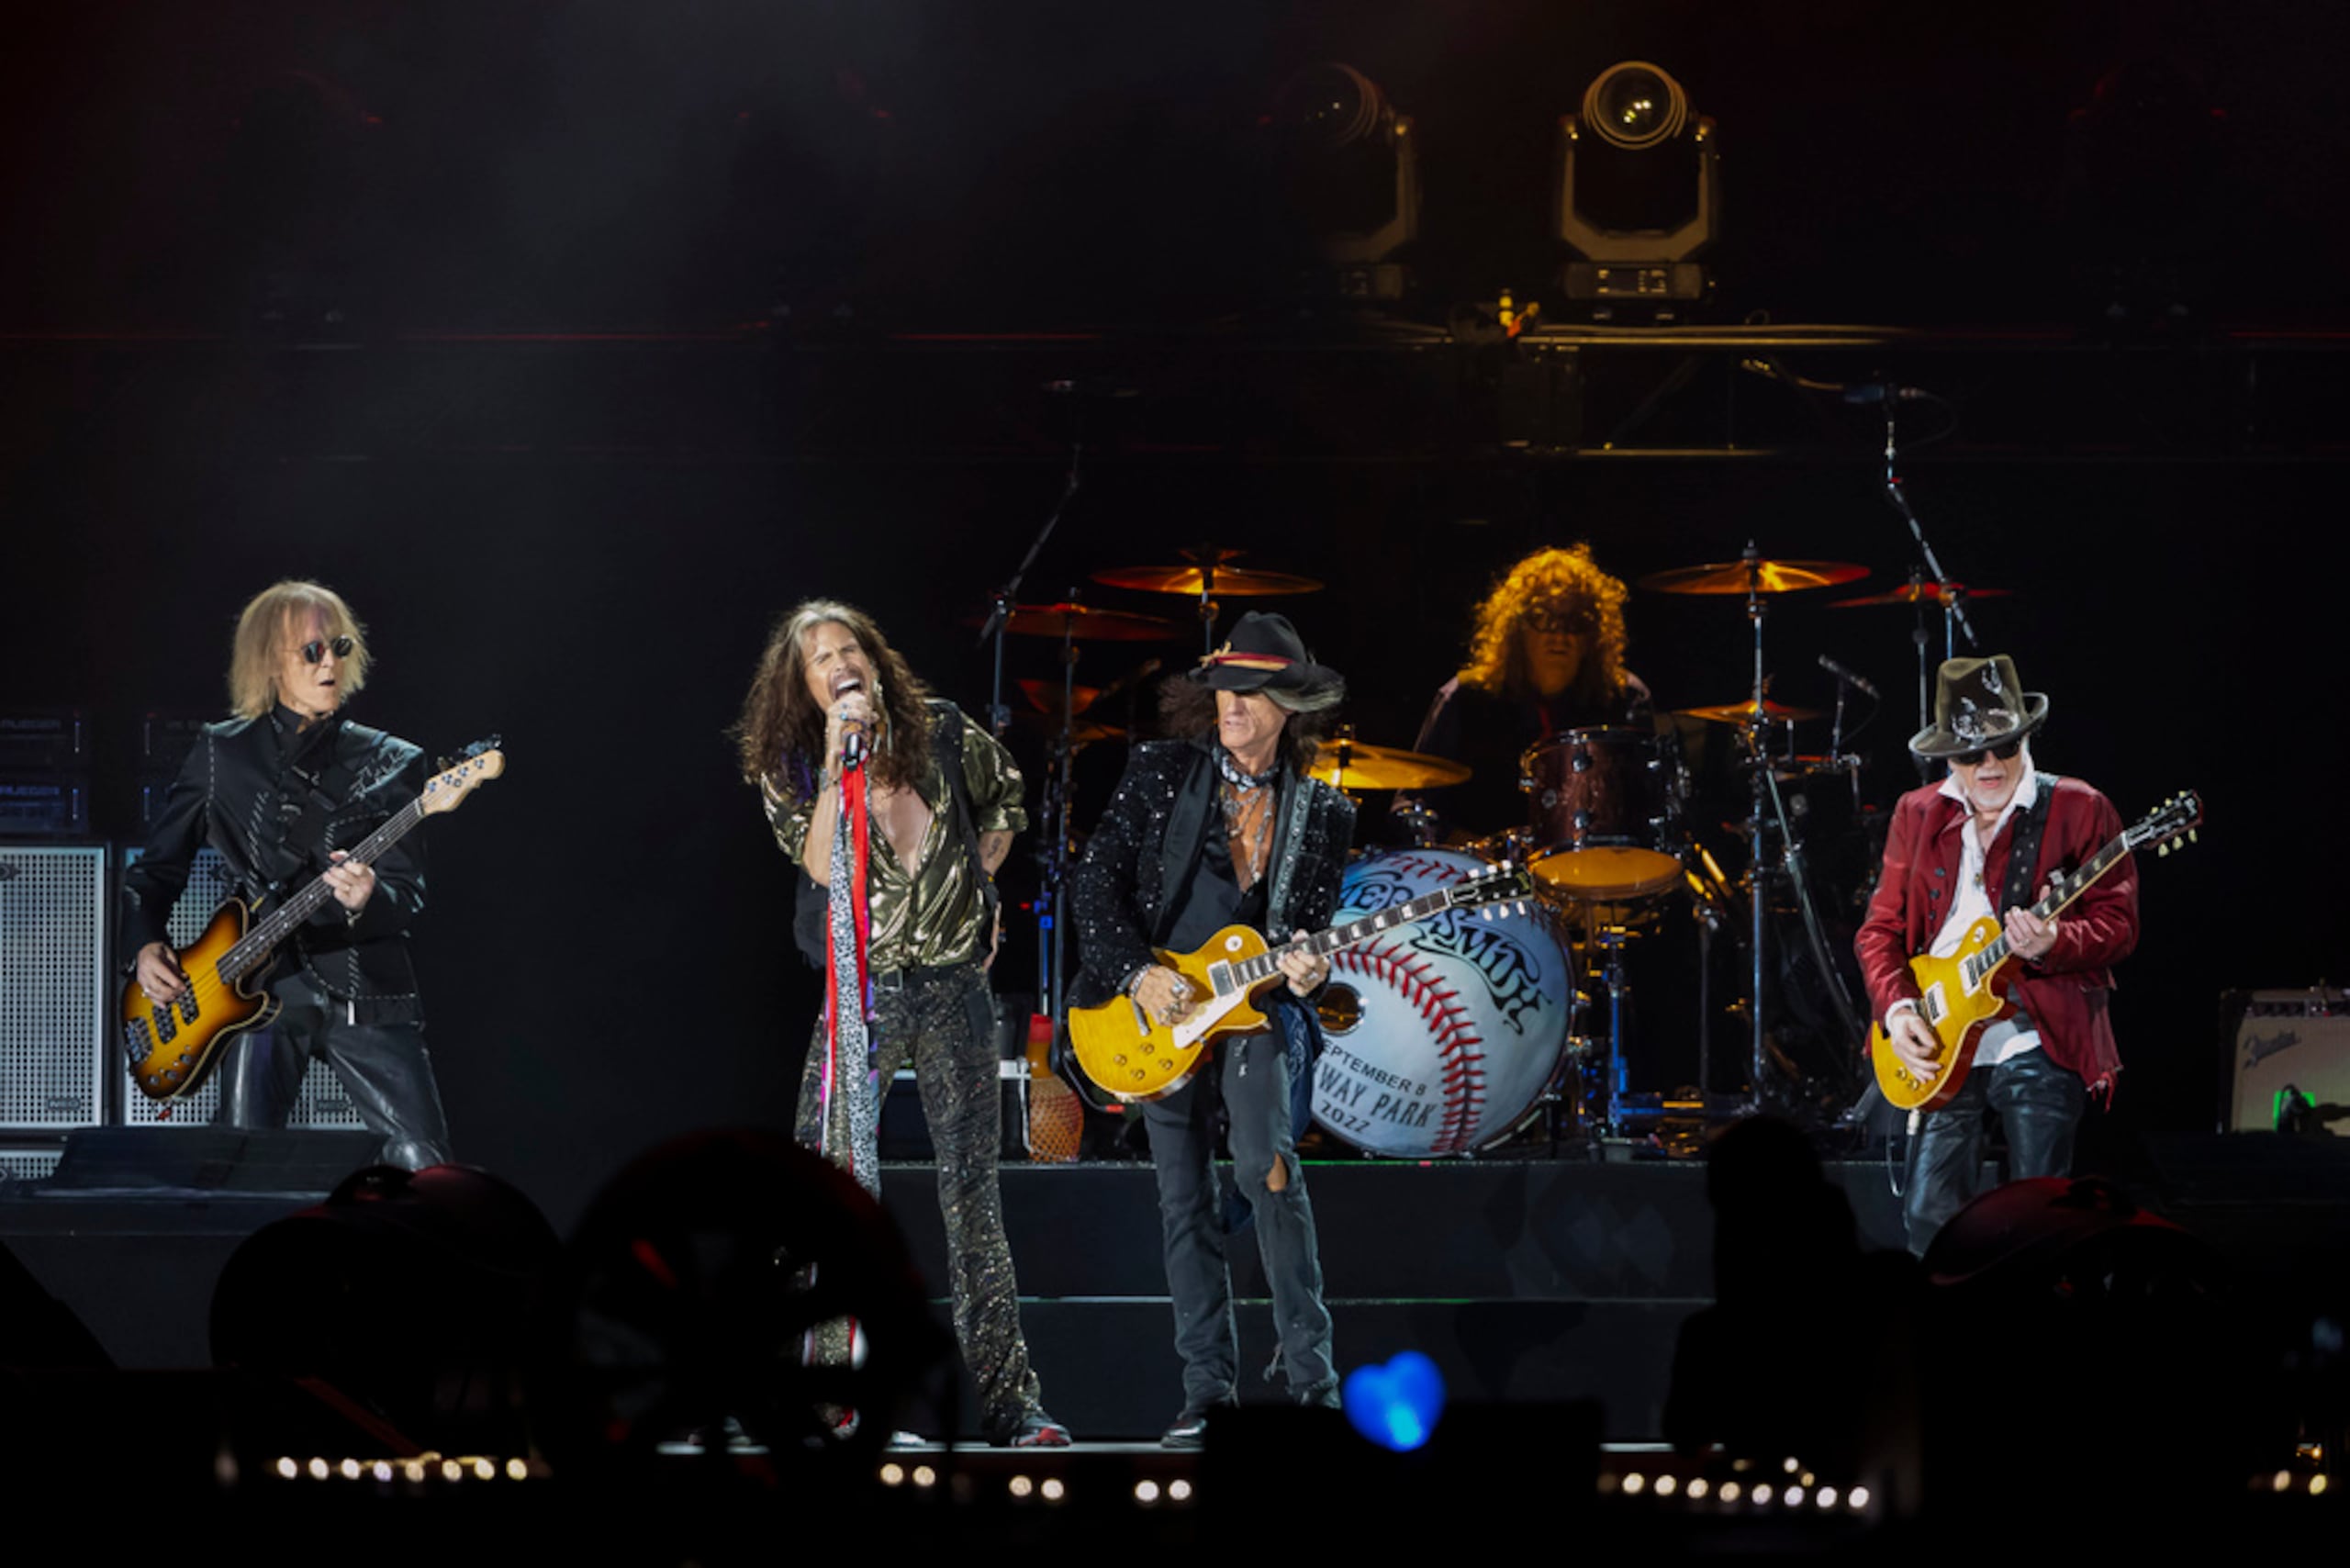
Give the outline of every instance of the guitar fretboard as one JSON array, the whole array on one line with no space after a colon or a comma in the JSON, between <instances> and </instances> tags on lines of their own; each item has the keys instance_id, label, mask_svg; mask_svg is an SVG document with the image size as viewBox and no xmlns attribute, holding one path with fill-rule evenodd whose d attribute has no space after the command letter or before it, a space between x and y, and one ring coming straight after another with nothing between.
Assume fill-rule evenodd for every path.
<instances>
[{"instance_id":1,"label":"guitar fretboard","mask_svg":"<svg viewBox=\"0 0 2350 1568\"><path fill-rule=\"evenodd\" d=\"M333 895L331 886L322 874L285 901L248 931L223 956L218 967L223 979L233 982L263 962L279 943ZM351 859L372 865L383 852L418 824L425 815L423 796L420 796L389 818L348 852Z\"/></svg>"},{"instance_id":2,"label":"guitar fretboard","mask_svg":"<svg viewBox=\"0 0 2350 1568\"><path fill-rule=\"evenodd\" d=\"M2127 830L2108 844L2073 873L2053 878L2049 892L2031 908L2031 914L2043 921L2065 908L2131 851L2134 834ZM2004 932L1981 950L1964 960L1961 969L1970 989L1975 986L2009 958L2012 950Z\"/></svg>"},{"instance_id":3,"label":"guitar fretboard","mask_svg":"<svg viewBox=\"0 0 2350 1568\"><path fill-rule=\"evenodd\" d=\"M1280 958L1292 952L1326 957L1396 926L1412 924L1450 908L1507 897L1515 888L1514 873L1505 868L1455 888L1442 889L1374 913L1360 919L1286 944L1230 966L1235 988L1245 990L1278 973Z\"/></svg>"}]
</instances>

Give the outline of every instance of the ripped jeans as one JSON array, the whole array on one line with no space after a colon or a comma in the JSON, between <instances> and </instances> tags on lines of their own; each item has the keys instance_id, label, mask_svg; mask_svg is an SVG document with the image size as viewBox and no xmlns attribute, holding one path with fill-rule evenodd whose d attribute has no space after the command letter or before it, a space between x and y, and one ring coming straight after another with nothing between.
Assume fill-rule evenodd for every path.
<instances>
[{"instance_id":1,"label":"ripped jeans","mask_svg":"<svg viewBox=\"0 0 2350 1568\"><path fill-rule=\"evenodd\" d=\"M1303 1170L1295 1157L1296 1109L1310 1082L1309 1013L1283 997L1270 1010L1276 1030L1220 1042L1209 1068L1178 1092L1144 1104L1159 1197L1167 1277L1175 1316L1175 1344L1182 1361L1187 1414L1236 1399L1238 1353L1225 1249L1227 1235L1214 1168L1216 1088L1228 1113L1235 1178L1253 1214L1257 1240L1270 1288L1289 1391L1299 1398L1319 1398L1336 1388L1330 1319L1324 1304L1315 1222ZM1266 1185L1278 1159L1288 1178L1279 1193Z\"/></svg>"}]
</instances>

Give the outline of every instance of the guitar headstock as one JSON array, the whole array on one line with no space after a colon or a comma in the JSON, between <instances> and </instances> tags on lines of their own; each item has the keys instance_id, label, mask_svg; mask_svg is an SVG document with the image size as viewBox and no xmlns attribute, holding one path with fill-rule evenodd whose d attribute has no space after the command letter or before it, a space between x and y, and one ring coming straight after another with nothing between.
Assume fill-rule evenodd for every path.
<instances>
[{"instance_id":1,"label":"guitar headstock","mask_svg":"<svg viewBox=\"0 0 2350 1568\"><path fill-rule=\"evenodd\" d=\"M427 783L419 801L422 812L428 815L453 811L480 784L502 775L506 762L497 736L469 745L461 755L463 759L435 774Z\"/></svg>"},{"instance_id":2,"label":"guitar headstock","mask_svg":"<svg viewBox=\"0 0 2350 1568\"><path fill-rule=\"evenodd\" d=\"M2130 848L2134 850L2151 843L2159 843L2158 856L2164 856L2196 840L2196 831L2204 818L2200 800L2193 790L2183 790L2161 804L2124 834Z\"/></svg>"},{"instance_id":3,"label":"guitar headstock","mask_svg":"<svg viewBox=\"0 0 2350 1568\"><path fill-rule=\"evenodd\" d=\"M1472 873L1461 883L1449 891L1453 905L1470 907L1505 902L1530 897L1534 890L1532 879L1527 869L1509 860L1503 860L1484 867Z\"/></svg>"}]
</instances>

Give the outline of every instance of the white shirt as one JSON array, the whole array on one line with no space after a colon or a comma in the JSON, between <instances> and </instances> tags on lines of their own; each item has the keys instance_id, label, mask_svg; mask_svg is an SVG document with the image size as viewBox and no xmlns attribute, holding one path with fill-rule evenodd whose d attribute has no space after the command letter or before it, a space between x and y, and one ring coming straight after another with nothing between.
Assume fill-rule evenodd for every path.
<instances>
[{"instance_id":1,"label":"white shirt","mask_svg":"<svg viewBox=\"0 0 2350 1568\"><path fill-rule=\"evenodd\" d=\"M2040 784L2027 747L2020 755L2024 768L2017 788L1986 834L1979 832L1974 807L1955 774L1946 776L1938 792L1960 803L1966 812L1958 824L1963 843L1958 887L1952 909L1927 950L1935 958L1949 958L1956 953L1964 935L1976 921L1998 914L1985 880L1986 841L1995 842L2019 810L2028 810L2036 799ZM1977 1067L1996 1065L2040 1047L2036 1025L2021 1009L1990 1025L1979 1037L1972 1063ZM1890 1014L1915 1002L1897 1002Z\"/></svg>"}]
</instances>

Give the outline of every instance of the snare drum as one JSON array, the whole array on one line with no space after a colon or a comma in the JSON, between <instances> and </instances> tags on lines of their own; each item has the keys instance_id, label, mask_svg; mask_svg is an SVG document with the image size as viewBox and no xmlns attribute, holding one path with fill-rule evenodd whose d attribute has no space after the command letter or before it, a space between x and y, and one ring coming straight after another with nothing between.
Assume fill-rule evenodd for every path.
<instances>
[{"instance_id":1,"label":"snare drum","mask_svg":"<svg viewBox=\"0 0 2350 1568\"><path fill-rule=\"evenodd\" d=\"M1683 879L1680 860L1659 846L1670 844L1679 811L1676 778L1655 734L1630 729L1575 729L1549 738L1529 748L1521 760L1521 787L1528 792L1533 874L1569 897L1588 900L1625 900L1652 896L1674 887Z\"/></svg>"},{"instance_id":2,"label":"snare drum","mask_svg":"<svg viewBox=\"0 0 2350 1568\"><path fill-rule=\"evenodd\" d=\"M1368 1153L1414 1158L1468 1152L1498 1141L1522 1125L1552 1081L1567 1044L1574 995L1569 959L1539 903L1524 913L1497 904L1452 912L1382 933L1332 955L1333 976L1319 1005L1327 1043L1315 1071L1314 1114L1318 1124ZM1404 849L1367 854L1347 868L1335 923L1350 922L1466 880L1485 863L1458 850Z\"/></svg>"}]
</instances>

